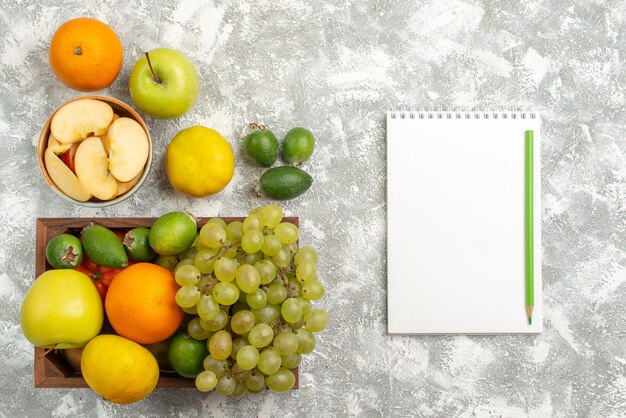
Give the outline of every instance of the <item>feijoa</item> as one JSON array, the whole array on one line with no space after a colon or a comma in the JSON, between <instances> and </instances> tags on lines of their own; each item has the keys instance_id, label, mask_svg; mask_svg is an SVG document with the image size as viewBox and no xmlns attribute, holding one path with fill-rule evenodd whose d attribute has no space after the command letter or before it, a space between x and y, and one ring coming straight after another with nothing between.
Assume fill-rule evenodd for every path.
<instances>
[{"instance_id":1,"label":"feijoa","mask_svg":"<svg viewBox=\"0 0 626 418\"><path fill-rule=\"evenodd\" d=\"M286 161L294 165L298 165L310 158L314 150L315 140L311 132L304 128L298 127L289 131L286 135L283 142L283 155Z\"/></svg>"},{"instance_id":2,"label":"feijoa","mask_svg":"<svg viewBox=\"0 0 626 418\"><path fill-rule=\"evenodd\" d=\"M70 234L61 234L54 237L47 243L46 250L46 259L51 266L56 269L70 269L80 265L83 257L83 248L78 238Z\"/></svg>"},{"instance_id":3,"label":"feijoa","mask_svg":"<svg viewBox=\"0 0 626 418\"><path fill-rule=\"evenodd\" d=\"M283 200L292 199L302 194L308 190L312 183L312 177L304 171L296 167L290 166L282 166L269 169L262 175L259 181L259 188L261 192L272 199Z\"/></svg>"},{"instance_id":4,"label":"feijoa","mask_svg":"<svg viewBox=\"0 0 626 418\"><path fill-rule=\"evenodd\" d=\"M268 129L256 129L246 137L246 148L249 155L260 165L266 167L270 167L276 160L278 156L278 142L274 134Z\"/></svg>"},{"instance_id":5,"label":"feijoa","mask_svg":"<svg viewBox=\"0 0 626 418\"><path fill-rule=\"evenodd\" d=\"M140 227L129 230L124 236L123 244L127 254L134 261L146 262L151 260L156 257L156 253L149 244L149 238L150 228Z\"/></svg>"},{"instance_id":6,"label":"feijoa","mask_svg":"<svg viewBox=\"0 0 626 418\"><path fill-rule=\"evenodd\" d=\"M82 234L82 241L85 254L96 264L101 266L117 268L125 268L128 264L128 258L121 240L114 232L107 228L99 225L91 225L83 229Z\"/></svg>"}]
</instances>

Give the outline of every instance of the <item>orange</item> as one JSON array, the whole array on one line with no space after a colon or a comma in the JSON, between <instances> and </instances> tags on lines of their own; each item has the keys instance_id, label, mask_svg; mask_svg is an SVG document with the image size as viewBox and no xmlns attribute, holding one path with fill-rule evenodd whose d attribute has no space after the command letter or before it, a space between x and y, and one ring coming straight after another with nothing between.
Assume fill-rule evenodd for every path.
<instances>
[{"instance_id":1,"label":"orange","mask_svg":"<svg viewBox=\"0 0 626 418\"><path fill-rule=\"evenodd\" d=\"M179 288L172 273L163 267L149 263L136 263L119 272L109 287L105 302L105 308L108 319L116 333L121 336L141 344L150 344L165 340L177 331L183 321L184 313L175 301L175 294Z\"/></svg>"},{"instance_id":2,"label":"orange","mask_svg":"<svg viewBox=\"0 0 626 418\"><path fill-rule=\"evenodd\" d=\"M96 19L90 18L78 18L68 21L60 26L53 36L50 45L49 57L51 68L58 79L69 87L81 91L88 91L99 90L111 85L119 73L122 66L122 46L118 37L110 27Z\"/></svg>"}]
</instances>

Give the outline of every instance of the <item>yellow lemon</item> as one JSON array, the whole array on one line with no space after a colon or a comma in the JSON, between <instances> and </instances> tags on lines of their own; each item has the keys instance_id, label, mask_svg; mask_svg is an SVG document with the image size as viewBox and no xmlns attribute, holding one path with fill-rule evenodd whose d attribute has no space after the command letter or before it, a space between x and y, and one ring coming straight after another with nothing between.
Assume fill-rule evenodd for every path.
<instances>
[{"instance_id":1,"label":"yellow lemon","mask_svg":"<svg viewBox=\"0 0 626 418\"><path fill-rule=\"evenodd\" d=\"M170 183L175 189L196 197L202 197L217 193L225 188L232 179L234 172L234 156L229 143L215 130L201 126L195 126L179 132L171 141L166 150L166 170Z\"/></svg>"},{"instance_id":2,"label":"yellow lemon","mask_svg":"<svg viewBox=\"0 0 626 418\"><path fill-rule=\"evenodd\" d=\"M83 377L91 388L96 392L113 403L122 404L132 403L142 399L152 392L156 385L159 377L159 367L155 358L147 349L132 341L116 335L106 335L102 334L92 339L84 348L81 360L81 366Z\"/></svg>"}]
</instances>

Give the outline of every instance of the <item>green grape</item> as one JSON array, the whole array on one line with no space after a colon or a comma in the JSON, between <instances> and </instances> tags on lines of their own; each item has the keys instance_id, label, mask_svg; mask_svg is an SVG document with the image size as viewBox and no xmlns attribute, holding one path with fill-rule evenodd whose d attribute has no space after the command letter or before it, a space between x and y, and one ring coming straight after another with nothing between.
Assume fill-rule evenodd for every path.
<instances>
[{"instance_id":1,"label":"green grape","mask_svg":"<svg viewBox=\"0 0 626 418\"><path fill-rule=\"evenodd\" d=\"M300 296L296 298L300 304L302 308L302 315L303 317L307 315L312 309L312 305L311 301L303 297Z\"/></svg>"},{"instance_id":2,"label":"green grape","mask_svg":"<svg viewBox=\"0 0 626 418\"><path fill-rule=\"evenodd\" d=\"M272 229L276 227L281 221L284 215L283 210L279 206L275 205L269 205L262 208L260 212L262 221L264 226Z\"/></svg>"},{"instance_id":3,"label":"green grape","mask_svg":"<svg viewBox=\"0 0 626 418\"><path fill-rule=\"evenodd\" d=\"M214 319L208 320L203 320L201 317L200 324L205 330L213 332L221 330L227 325L228 321L228 314L225 310L221 309L217 315Z\"/></svg>"},{"instance_id":4,"label":"green grape","mask_svg":"<svg viewBox=\"0 0 626 418\"><path fill-rule=\"evenodd\" d=\"M274 373L268 376L266 380L266 383L269 389L276 392L285 392L291 389L295 384L295 376L291 370L281 367Z\"/></svg>"},{"instance_id":5,"label":"green grape","mask_svg":"<svg viewBox=\"0 0 626 418\"><path fill-rule=\"evenodd\" d=\"M220 282L214 286L212 293L214 298L219 304L229 306L233 304L238 301L239 295L239 289L233 283L227 282Z\"/></svg>"},{"instance_id":6,"label":"green grape","mask_svg":"<svg viewBox=\"0 0 626 418\"><path fill-rule=\"evenodd\" d=\"M243 382L251 373L251 371L242 369L239 365L235 362L231 369L231 374L236 381L239 382Z\"/></svg>"},{"instance_id":7,"label":"green grape","mask_svg":"<svg viewBox=\"0 0 626 418\"><path fill-rule=\"evenodd\" d=\"M298 321L302 315L302 308L299 302L294 298L289 298L285 300L281 307L281 312L282 316L286 322L291 323Z\"/></svg>"},{"instance_id":8,"label":"green grape","mask_svg":"<svg viewBox=\"0 0 626 418\"><path fill-rule=\"evenodd\" d=\"M265 389L265 377L262 372L257 369L253 369L250 374L246 377L245 382L246 387L251 391L257 391Z\"/></svg>"},{"instance_id":9,"label":"green grape","mask_svg":"<svg viewBox=\"0 0 626 418\"><path fill-rule=\"evenodd\" d=\"M221 376L230 371L230 368L227 360L224 359L222 360L217 359L211 355L209 355L204 358L203 365L204 369L208 371L212 371L217 377ZM207 341L207 349L209 343Z\"/></svg>"},{"instance_id":10,"label":"green grape","mask_svg":"<svg viewBox=\"0 0 626 418\"><path fill-rule=\"evenodd\" d=\"M233 221L228 224L226 228L227 240L236 243L240 242L243 235L243 230L242 226L243 226L242 222L238 221Z\"/></svg>"},{"instance_id":11,"label":"green grape","mask_svg":"<svg viewBox=\"0 0 626 418\"><path fill-rule=\"evenodd\" d=\"M297 242L299 235L299 231L297 227L291 223L286 222L282 222L274 228L274 232L275 236L279 239L281 243L286 244L291 244Z\"/></svg>"},{"instance_id":12,"label":"green grape","mask_svg":"<svg viewBox=\"0 0 626 418\"><path fill-rule=\"evenodd\" d=\"M196 285L200 281L201 277L201 272L193 265L184 265L176 270L175 275L175 279L177 283L181 286L190 285Z\"/></svg>"},{"instance_id":13,"label":"green grape","mask_svg":"<svg viewBox=\"0 0 626 418\"><path fill-rule=\"evenodd\" d=\"M237 381L234 389L230 395L231 396L237 398L238 398L244 395L248 390L246 385L244 381Z\"/></svg>"},{"instance_id":14,"label":"green grape","mask_svg":"<svg viewBox=\"0 0 626 418\"><path fill-rule=\"evenodd\" d=\"M256 325L252 328L248 334L248 340L250 344L258 348L262 348L268 345L272 342L274 335L273 329L268 325L264 323L261 323Z\"/></svg>"},{"instance_id":15,"label":"green grape","mask_svg":"<svg viewBox=\"0 0 626 418\"><path fill-rule=\"evenodd\" d=\"M178 255L178 257L181 261L182 260L190 258L193 258L198 251L198 248L194 246L192 246Z\"/></svg>"},{"instance_id":16,"label":"green grape","mask_svg":"<svg viewBox=\"0 0 626 418\"><path fill-rule=\"evenodd\" d=\"M277 306L269 303L261 308L257 309L252 309L252 313L253 313L255 317L255 321L257 324L262 323L269 324L279 319L281 316L280 308Z\"/></svg>"},{"instance_id":17,"label":"green grape","mask_svg":"<svg viewBox=\"0 0 626 418\"><path fill-rule=\"evenodd\" d=\"M197 303L197 312L200 318L204 320L211 320L216 318L220 311L219 305L211 294L203 294L199 299Z\"/></svg>"},{"instance_id":18,"label":"green grape","mask_svg":"<svg viewBox=\"0 0 626 418\"><path fill-rule=\"evenodd\" d=\"M302 288L302 294L304 298L311 300L317 300L324 296L325 290L323 285L319 280L314 279L304 284Z\"/></svg>"},{"instance_id":19,"label":"green grape","mask_svg":"<svg viewBox=\"0 0 626 418\"><path fill-rule=\"evenodd\" d=\"M288 281L287 288L289 295L293 297L298 296L301 294L302 285L301 284L297 279L293 278L289 278ZM289 274L288 277L290 277Z\"/></svg>"},{"instance_id":20,"label":"green grape","mask_svg":"<svg viewBox=\"0 0 626 418\"><path fill-rule=\"evenodd\" d=\"M208 275L202 275L200 279L196 285L200 290L201 292L205 293L205 289L206 290L210 288L211 290L213 286L212 280L211 282L212 277Z\"/></svg>"},{"instance_id":21,"label":"green grape","mask_svg":"<svg viewBox=\"0 0 626 418\"><path fill-rule=\"evenodd\" d=\"M218 379L215 373L211 371L205 371L207 370L201 372L196 376L195 381L195 385L198 390L202 392L208 392L214 389L217 383Z\"/></svg>"},{"instance_id":22,"label":"green grape","mask_svg":"<svg viewBox=\"0 0 626 418\"><path fill-rule=\"evenodd\" d=\"M170 272L174 272L175 268L177 265L179 261L177 257L175 256L168 256L160 255L155 258L153 262L153 263L162 267L170 271Z\"/></svg>"},{"instance_id":23,"label":"green grape","mask_svg":"<svg viewBox=\"0 0 626 418\"><path fill-rule=\"evenodd\" d=\"M200 318L195 317L188 323L187 327L187 331L189 335L193 338L197 340L206 340L211 336L211 332L206 330L202 327L200 322Z\"/></svg>"},{"instance_id":24,"label":"green grape","mask_svg":"<svg viewBox=\"0 0 626 418\"><path fill-rule=\"evenodd\" d=\"M219 281L226 282L231 282L235 278L238 265L234 259L227 257L223 257L215 261L214 268L214 274Z\"/></svg>"},{"instance_id":25,"label":"green grape","mask_svg":"<svg viewBox=\"0 0 626 418\"><path fill-rule=\"evenodd\" d=\"M329 321L329 315L325 310L321 309L314 309L305 316L303 324L305 328L309 331L314 332L318 332L323 331L326 327Z\"/></svg>"},{"instance_id":26,"label":"green grape","mask_svg":"<svg viewBox=\"0 0 626 418\"><path fill-rule=\"evenodd\" d=\"M304 246L299 249L296 253L294 259L294 263L297 267L302 261L311 261L315 264L317 264L319 256L317 251L313 247L309 246Z\"/></svg>"},{"instance_id":27,"label":"green grape","mask_svg":"<svg viewBox=\"0 0 626 418\"><path fill-rule=\"evenodd\" d=\"M227 241L225 245L230 246L223 254L224 257L235 258L236 258L239 248L239 246L229 241Z\"/></svg>"},{"instance_id":28,"label":"green grape","mask_svg":"<svg viewBox=\"0 0 626 418\"><path fill-rule=\"evenodd\" d=\"M194 258L194 266L203 274L212 274L216 260L215 256L216 252L211 249L204 249L199 251L198 251Z\"/></svg>"},{"instance_id":29,"label":"green grape","mask_svg":"<svg viewBox=\"0 0 626 418\"><path fill-rule=\"evenodd\" d=\"M255 253L260 251L263 245L264 239L263 233L258 230L251 230L244 233L241 242L241 247L245 252L250 254Z\"/></svg>"},{"instance_id":30,"label":"green grape","mask_svg":"<svg viewBox=\"0 0 626 418\"><path fill-rule=\"evenodd\" d=\"M177 292L175 296L175 300L178 305L183 308L189 308L195 305L200 298L201 294L198 288L194 285L188 285L180 287Z\"/></svg>"},{"instance_id":31,"label":"green grape","mask_svg":"<svg viewBox=\"0 0 626 418\"><path fill-rule=\"evenodd\" d=\"M195 246L198 250L198 251L209 248L210 247L208 247L202 243L199 234L194 241L193 246Z\"/></svg>"},{"instance_id":32,"label":"green grape","mask_svg":"<svg viewBox=\"0 0 626 418\"><path fill-rule=\"evenodd\" d=\"M308 260L304 260L297 266L296 271L296 278L302 283L306 283L316 278L317 276L316 266L314 262Z\"/></svg>"},{"instance_id":33,"label":"green grape","mask_svg":"<svg viewBox=\"0 0 626 418\"><path fill-rule=\"evenodd\" d=\"M277 351L273 349L267 349L262 352L259 357L257 366L260 371L265 374L269 375L277 371L281 366L281 357Z\"/></svg>"},{"instance_id":34,"label":"green grape","mask_svg":"<svg viewBox=\"0 0 626 418\"><path fill-rule=\"evenodd\" d=\"M233 315L230 321L231 330L237 334L241 335L246 334L254 327L255 323L255 316L251 311L247 310L240 310Z\"/></svg>"},{"instance_id":35,"label":"green grape","mask_svg":"<svg viewBox=\"0 0 626 418\"><path fill-rule=\"evenodd\" d=\"M244 220L242 224L242 230L245 237L245 233L254 230L261 232L262 228L261 220L258 214L249 214Z\"/></svg>"},{"instance_id":36,"label":"green grape","mask_svg":"<svg viewBox=\"0 0 626 418\"><path fill-rule=\"evenodd\" d=\"M276 305L281 303L288 297L288 291L281 283L277 283L270 286L267 290L267 299L268 303Z\"/></svg>"},{"instance_id":37,"label":"green grape","mask_svg":"<svg viewBox=\"0 0 626 418\"><path fill-rule=\"evenodd\" d=\"M194 259L192 258L188 258L178 262L174 269L174 273L180 268L187 265L194 265Z\"/></svg>"},{"instance_id":38,"label":"green grape","mask_svg":"<svg viewBox=\"0 0 626 418\"><path fill-rule=\"evenodd\" d=\"M223 395L230 395L234 390L236 386L236 382L229 374L224 374L218 378L215 390L219 393Z\"/></svg>"},{"instance_id":39,"label":"green grape","mask_svg":"<svg viewBox=\"0 0 626 418\"><path fill-rule=\"evenodd\" d=\"M236 358L237 354L240 349L248 344L246 340L242 338L235 338L232 343L232 348L230 356L231 359L236 360Z\"/></svg>"},{"instance_id":40,"label":"green grape","mask_svg":"<svg viewBox=\"0 0 626 418\"><path fill-rule=\"evenodd\" d=\"M260 275L260 284L265 285L271 283L275 279L276 275L276 268L274 264L269 260L260 260L254 263L254 264Z\"/></svg>"},{"instance_id":41,"label":"green grape","mask_svg":"<svg viewBox=\"0 0 626 418\"><path fill-rule=\"evenodd\" d=\"M223 330L215 332L211 337L208 344L208 348L211 355L215 358L219 360L223 360L227 359L230 355L232 350L232 338L230 333Z\"/></svg>"},{"instance_id":42,"label":"green grape","mask_svg":"<svg viewBox=\"0 0 626 418\"><path fill-rule=\"evenodd\" d=\"M246 293L251 293L258 289L260 284L260 275L257 269L252 265L245 264L238 267L236 273L236 283L240 290Z\"/></svg>"},{"instance_id":43,"label":"green grape","mask_svg":"<svg viewBox=\"0 0 626 418\"><path fill-rule=\"evenodd\" d=\"M300 354L307 354L313 351L316 344L316 340L314 334L309 331L305 329L299 329L295 331L295 334L298 339L298 347L297 352Z\"/></svg>"},{"instance_id":44,"label":"green grape","mask_svg":"<svg viewBox=\"0 0 626 418\"><path fill-rule=\"evenodd\" d=\"M256 367L259 360L259 352L257 348L251 345L246 345L240 349L237 354L236 357L237 364L244 370L251 370Z\"/></svg>"},{"instance_id":45,"label":"green grape","mask_svg":"<svg viewBox=\"0 0 626 418\"><path fill-rule=\"evenodd\" d=\"M286 368L291 369L292 369L300 365L301 361L301 357L302 355L296 352L293 353L285 356L281 356L281 365Z\"/></svg>"},{"instance_id":46,"label":"green grape","mask_svg":"<svg viewBox=\"0 0 626 418\"><path fill-rule=\"evenodd\" d=\"M276 265L280 268L283 268L288 266L291 262L291 256L289 252L283 248L276 253L276 255L272 257L272 259Z\"/></svg>"},{"instance_id":47,"label":"green grape","mask_svg":"<svg viewBox=\"0 0 626 418\"><path fill-rule=\"evenodd\" d=\"M262 289L258 289L253 292L246 295L246 302L250 308L255 309L259 309L263 307L267 303L266 292Z\"/></svg>"},{"instance_id":48,"label":"green grape","mask_svg":"<svg viewBox=\"0 0 626 418\"><path fill-rule=\"evenodd\" d=\"M282 244L276 236L272 235L266 235L264 239L263 246L262 244L261 250L265 255L272 256L277 255L278 251L282 249Z\"/></svg>"},{"instance_id":49,"label":"green grape","mask_svg":"<svg viewBox=\"0 0 626 418\"><path fill-rule=\"evenodd\" d=\"M208 220L207 223L214 223L221 226L221 227L225 229L227 226L226 222L221 218L212 218Z\"/></svg>"},{"instance_id":50,"label":"green grape","mask_svg":"<svg viewBox=\"0 0 626 418\"><path fill-rule=\"evenodd\" d=\"M186 313L192 315L197 315L197 307L198 306L194 305L188 308L180 308Z\"/></svg>"},{"instance_id":51,"label":"green grape","mask_svg":"<svg viewBox=\"0 0 626 418\"><path fill-rule=\"evenodd\" d=\"M200 230L199 236L201 240L204 245L210 248L221 248L226 240L226 232L225 228L218 224L209 222L204 225Z\"/></svg>"},{"instance_id":52,"label":"green grape","mask_svg":"<svg viewBox=\"0 0 626 418\"><path fill-rule=\"evenodd\" d=\"M297 337L291 332L284 331L275 336L273 342L273 346L280 355L283 356L289 355L295 353L298 347L299 342Z\"/></svg>"},{"instance_id":53,"label":"green grape","mask_svg":"<svg viewBox=\"0 0 626 418\"><path fill-rule=\"evenodd\" d=\"M242 256L240 258L241 263L244 264L249 264L253 265L258 261L263 259L263 254L261 251L257 251L259 252L249 254L244 252Z\"/></svg>"}]
</instances>

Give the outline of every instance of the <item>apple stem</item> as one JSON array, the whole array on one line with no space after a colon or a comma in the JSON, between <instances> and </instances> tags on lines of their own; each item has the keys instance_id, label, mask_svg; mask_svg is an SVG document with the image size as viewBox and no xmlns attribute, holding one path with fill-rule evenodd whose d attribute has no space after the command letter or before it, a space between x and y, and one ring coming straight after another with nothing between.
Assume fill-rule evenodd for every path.
<instances>
[{"instance_id":1,"label":"apple stem","mask_svg":"<svg viewBox=\"0 0 626 418\"><path fill-rule=\"evenodd\" d=\"M149 53L145 51L145 55L147 59L148 65L153 75L156 82L160 84L161 84L161 81L154 70L150 60Z\"/></svg>"}]
</instances>

